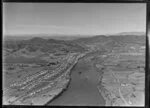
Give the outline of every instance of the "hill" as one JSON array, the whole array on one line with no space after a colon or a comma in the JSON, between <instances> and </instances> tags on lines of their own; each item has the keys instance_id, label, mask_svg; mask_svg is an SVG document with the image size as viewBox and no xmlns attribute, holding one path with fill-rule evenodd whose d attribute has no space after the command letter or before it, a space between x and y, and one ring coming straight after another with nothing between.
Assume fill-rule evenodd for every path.
<instances>
[{"instance_id":1,"label":"hill","mask_svg":"<svg viewBox=\"0 0 150 108\"><path fill-rule=\"evenodd\" d=\"M12 52L10 53L15 52L17 52L23 49L26 51L31 52L41 51L42 52L55 52L59 51L70 52L81 52L85 50L82 46L75 44L76 43L72 44L71 42L67 41L59 40L49 39L45 39L38 37L34 37L34 38L27 40L16 40L18 41L11 40L5 40L4 45L4 49L10 49L8 50Z\"/></svg>"},{"instance_id":2,"label":"hill","mask_svg":"<svg viewBox=\"0 0 150 108\"><path fill-rule=\"evenodd\" d=\"M136 45L145 46L145 39L146 39L144 35L139 36L133 35L113 35L109 36L101 35L95 35L97 36L87 37L82 37L77 39L71 40L61 40L49 39L45 39L40 37L36 37L26 40L8 40L6 39L4 43L4 49L7 55L11 54L22 55L26 53L27 55L32 54L36 55L35 54L39 55L44 53L60 53L77 52L84 52L88 50L98 49L104 51L104 49L106 50L110 50L116 48L114 47L118 47L120 49L124 49L125 46L132 46Z\"/></svg>"}]
</instances>

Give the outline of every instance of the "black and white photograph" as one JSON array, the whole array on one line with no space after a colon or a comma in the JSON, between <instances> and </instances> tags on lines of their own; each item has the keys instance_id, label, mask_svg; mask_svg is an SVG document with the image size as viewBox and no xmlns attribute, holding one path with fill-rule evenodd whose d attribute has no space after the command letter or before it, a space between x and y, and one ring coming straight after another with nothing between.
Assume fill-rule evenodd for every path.
<instances>
[{"instance_id":1,"label":"black and white photograph","mask_svg":"<svg viewBox=\"0 0 150 108\"><path fill-rule=\"evenodd\" d=\"M3 68L2 100L2 104L12 106L19 105L23 106L27 105L32 106L145 106L145 60L146 38L146 3L22 3L3 2L3 45L2 52Z\"/></svg>"}]
</instances>

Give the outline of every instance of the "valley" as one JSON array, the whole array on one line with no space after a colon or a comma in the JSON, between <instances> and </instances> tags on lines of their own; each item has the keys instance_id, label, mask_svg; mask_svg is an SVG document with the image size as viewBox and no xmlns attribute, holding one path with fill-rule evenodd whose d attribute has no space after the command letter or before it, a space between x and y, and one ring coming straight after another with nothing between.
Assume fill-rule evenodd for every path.
<instances>
[{"instance_id":1,"label":"valley","mask_svg":"<svg viewBox=\"0 0 150 108\"><path fill-rule=\"evenodd\" d=\"M5 40L4 44L3 53L3 105L45 105L49 106L58 105L81 106L144 106L145 92L145 36L136 36L132 35L122 36L109 36L99 35L101 36L96 36L76 39L72 40L65 40L45 39L38 37L33 38L28 40L16 40L18 41L10 40Z\"/></svg>"}]
</instances>

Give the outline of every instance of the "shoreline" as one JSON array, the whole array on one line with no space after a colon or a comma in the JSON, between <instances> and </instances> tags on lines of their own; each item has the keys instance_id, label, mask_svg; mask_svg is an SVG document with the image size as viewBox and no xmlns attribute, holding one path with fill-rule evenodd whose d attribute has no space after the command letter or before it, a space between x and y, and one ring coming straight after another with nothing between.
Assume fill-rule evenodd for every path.
<instances>
[{"instance_id":1,"label":"shoreline","mask_svg":"<svg viewBox=\"0 0 150 108\"><path fill-rule=\"evenodd\" d=\"M67 90L69 86L71 81L71 76L70 78L71 74L71 70L75 67L79 60L85 56L87 54L83 54L82 56L77 59L72 67L68 70L66 70L70 72L68 72L69 78L69 80L65 87L63 88L62 89L59 93L46 103L45 106L50 106L48 104L52 102L52 101L56 99L61 95Z\"/></svg>"},{"instance_id":2,"label":"shoreline","mask_svg":"<svg viewBox=\"0 0 150 108\"><path fill-rule=\"evenodd\" d=\"M85 52L87 53L83 53L77 56L76 59L73 64L69 67L64 74L65 74L66 80L65 78L66 83L63 83L65 84L61 87L59 87L53 90L48 92L48 93L43 94L42 98L41 96L36 98L30 99L32 100L28 100L23 104L27 105L31 105L29 104L34 105L39 105L50 106L49 104L54 100L58 98L60 96L66 91L67 91L69 86L72 79L71 78L72 71L77 64L79 60L84 58L86 55L90 53L91 52ZM105 101L106 101L104 97L103 92L100 92L100 93ZM102 77L101 75L104 73L99 73L100 75L101 76L100 81L101 82ZM18 103L18 101L16 105L19 104L19 103L21 104L20 102ZM42 101L39 100L43 99L42 100ZM95 65L94 67L96 68ZM99 85L99 82L98 83Z\"/></svg>"},{"instance_id":3,"label":"shoreline","mask_svg":"<svg viewBox=\"0 0 150 108\"><path fill-rule=\"evenodd\" d=\"M65 85L67 86L65 87L55 96L44 105L45 106L49 106L49 105L52 101L56 99L61 95L68 89L71 79L67 82L69 83Z\"/></svg>"},{"instance_id":4,"label":"shoreline","mask_svg":"<svg viewBox=\"0 0 150 108\"><path fill-rule=\"evenodd\" d=\"M71 70L76 66L79 60L84 58L86 54L85 55L79 58L77 62L77 63L76 62L74 66L73 66L68 74L69 74L69 77L70 79L66 87L63 89L62 90L60 93L47 103L46 106L50 106L51 105L47 105L49 104L56 99L60 97L58 96L61 96L64 92L68 90L68 88L70 85L71 79L72 81L71 76L71 72L72 74ZM99 92L101 96L102 94L102 98L105 100L104 105L105 107L106 105L105 106L106 101L103 94L102 93L103 92ZM102 76L101 75L104 73L102 72L100 73L98 74L100 74L101 78L99 78L102 79ZM99 84L101 82L101 79L100 82L97 83ZM95 65L94 68L96 68L96 67ZM96 69L96 70L97 70L98 69ZM52 104L52 106L53 106L53 105Z\"/></svg>"},{"instance_id":5,"label":"shoreline","mask_svg":"<svg viewBox=\"0 0 150 108\"><path fill-rule=\"evenodd\" d=\"M111 106L111 99L110 101L108 97L109 95L110 94L104 92L108 92L101 89L105 89L101 86L103 85L98 85L97 87L98 89L105 101L105 106Z\"/></svg>"},{"instance_id":6,"label":"shoreline","mask_svg":"<svg viewBox=\"0 0 150 108\"><path fill-rule=\"evenodd\" d=\"M14 104L19 105L17 104L24 105L22 104L29 105L46 105L62 94L65 90L67 90L68 87L70 83L71 79L70 77L71 71L73 68L77 63L79 59L83 57L83 54L79 55L75 58L75 60L72 65L68 68L64 74L65 76L65 80L64 78L65 83L64 84L63 83L61 88L61 84L59 88L59 86L57 87L53 90L43 94L43 95L36 98L36 97L32 99L30 99L24 102L23 103L17 100Z\"/></svg>"},{"instance_id":7,"label":"shoreline","mask_svg":"<svg viewBox=\"0 0 150 108\"><path fill-rule=\"evenodd\" d=\"M93 66L100 75L99 81L97 85L97 88L99 92L102 96L105 101L105 106L111 106L111 101L107 98L108 97L104 95L106 95L106 92L105 94L106 90L101 90L104 89L102 84L102 80L104 72L104 71L100 69L100 70L96 67L96 63L94 62L93 61Z\"/></svg>"}]
</instances>

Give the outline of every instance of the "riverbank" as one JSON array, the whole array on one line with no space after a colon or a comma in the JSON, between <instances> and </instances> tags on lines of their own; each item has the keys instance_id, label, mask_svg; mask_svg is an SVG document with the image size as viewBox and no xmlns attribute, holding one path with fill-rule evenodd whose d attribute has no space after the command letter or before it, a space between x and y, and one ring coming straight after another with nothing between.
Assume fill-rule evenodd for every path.
<instances>
[{"instance_id":1,"label":"riverbank","mask_svg":"<svg viewBox=\"0 0 150 108\"><path fill-rule=\"evenodd\" d=\"M111 106L111 102L107 96L107 93L105 92L109 92L105 89L104 88L102 84L102 81L104 72L103 68L104 70L104 66L102 65L104 61L103 59L98 57L99 58L96 57L93 61L93 67L95 67L96 71L100 74L98 86L97 84L97 88L100 94L101 94L105 101L105 105L103 106ZM99 60L100 59L102 60Z\"/></svg>"},{"instance_id":2,"label":"riverbank","mask_svg":"<svg viewBox=\"0 0 150 108\"><path fill-rule=\"evenodd\" d=\"M137 60L136 58L132 57L132 59L127 58L122 57L116 58L109 56L105 59L105 62L103 67L104 73L102 79L101 84L98 88L101 93L106 101L106 105L104 106L144 106L144 92L145 84L144 80L145 78L145 74L144 70L143 63L144 60ZM142 56L139 56L139 58L142 58Z\"/></svg>"},{"instance_id":3,"label":"riverbank","mask_svg":"<svg viewBox=\"0 0 150 108\"><path fill-rule=\"evenodd\" d=\"M97 84L99 83L99 79L100 75L95 69L93 66L93 63L85 59L86 57L85 55L83 60L83 58L82 57L74 67L71 72L71 80L68 87L65 91L66 92L61 93L61 95L53 100L48 105L59 105L79 106L104 106L105 103L103 98L99 92L97 88Z\"/></svg>"},{"instance_id":4,"label":"riverbank","mask_svg":"<svg viewBox=\"0 0 150 108\"><path fill-rule=\"evenodd\" d=\"M50 79L41 81L41 84L38 84L42 87L38 90L35 90L35 87L31 92L31 93L26 94L28 95L23 94L19 96L21 97L15 97L15 93L13 97L12 95L8 100L4 100L9 103L6 104L21 105L44 105L49 101L53 100L53 98L57 96L59 94L65 89L66 89L68 84L70 81L70 72L71 70L77 62L80 57L84 56L84 54L73 54L69 56L71 57L67 59L68 61L66 65L65 63L65 65L61 67L63 68L57 69L56 73L57 71L59 72L57 76L55 75L56 78L52 77L53 78L49 77L54 80L50 81ZM47 78L51 75L47 74ZM16 93L18 93L17 91ZM41 78L42 80L42 77ZM34 87L34 84L33 85Z\"/></svg>"},{"instance_id":5,"label":"riverbank","mask_svg":"<svg viewBox=\"0 0 150 108\"><path fill-rule=\"evenodd\" d=\"M58 95L52 96L54 97L48 100L50 101L46 102L45 106L46 104L46 106L54 100L58 98L60 95L61 97L61 94L65 92L67 89L69 85L71 80L70 76L71 74L71 70L74 68L78 61L80 59L86 55L86 53L78 55L74 63L70 68L69 66L69 68L65 73L67 74L65 74L68 79L68 82L64 85L66 86L62 87L61 91L56 94Z\"/></svg>"}]
</instances>

